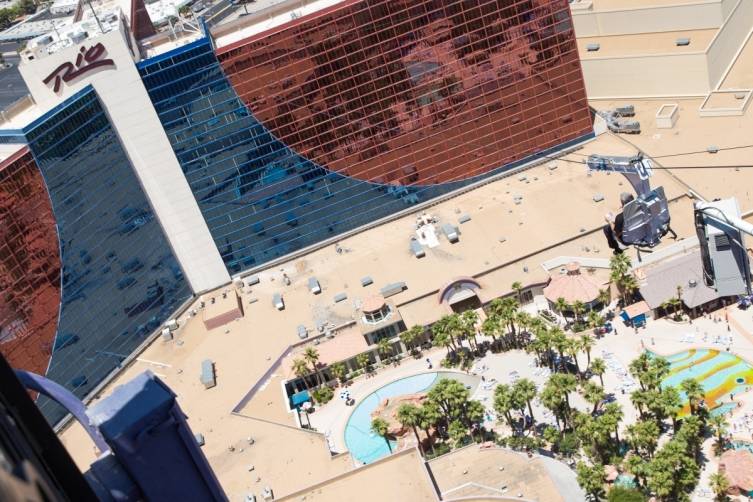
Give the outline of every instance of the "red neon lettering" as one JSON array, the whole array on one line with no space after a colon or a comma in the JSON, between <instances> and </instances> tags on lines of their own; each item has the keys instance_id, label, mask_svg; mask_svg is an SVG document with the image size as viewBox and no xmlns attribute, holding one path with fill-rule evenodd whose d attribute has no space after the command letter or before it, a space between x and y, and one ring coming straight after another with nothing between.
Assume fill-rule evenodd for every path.
<instances>
[{"instance_id":1,"label":"red neon lettering","mask_svg":"<svg viewBox=\"0 0 753 502\"><path fill-rule=\"evenodd\" d=\"M67 83L82 75L96 68L106 66L115 66L114 60L108 59L99 59L105 54L105 47L100 43L88 48L82 46L76 59L75 64L70 62L66 62L60 65L43 80L43 83L48 84L54 80L53 91L57 93L60 89L63 81Z\"/></svg>"}]
</instances>

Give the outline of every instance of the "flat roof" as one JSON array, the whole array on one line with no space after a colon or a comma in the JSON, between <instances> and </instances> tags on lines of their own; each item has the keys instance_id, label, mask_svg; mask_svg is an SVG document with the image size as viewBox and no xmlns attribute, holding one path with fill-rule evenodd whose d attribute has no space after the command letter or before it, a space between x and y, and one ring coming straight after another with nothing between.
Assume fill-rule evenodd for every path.
<instances>
[{"instance_id":1,"label":"flat roof","mask_svg":"<svg viewBox=\"0 0 753 502\"><path fill-rule=\"evenodd\" d=\"M279 27L287 23L343 2L344 0L257 0L252 12L248 15L226 24L220 25L214 30L219 33L215 40L216 46L220 48L250 37Z\"/></svg>"},{"instance_id":2,"label":"flat roof","mask_svg":"<svg viewBox=\"0 0 753 502\"><path fill-rule=\"evenodd\" d=\"M576 38L581 59L591 59L607 57L692 53L705 51L719 29L700 30L675 31L669 32L620 35ZM675 42L680 38L690 38L690 44L686 46L677 46ZM586 49L589 44L600 44L599 50L590 52Z\"/></svg>"},{"instance_id":3,"label":"flat roof","mask_svg":"<svg viewBox=\"0 0 753 502\"><path fill-rule=\"evenodd\" d=\"M513 497L519 499L553 502L563 502L567 500L563 496L564 490L560 491L554 482L541 458L537 456L529 458L526 454L496 447L482 448L473 444L432 460L428 464L444 500L468 497Z\"/></svg>"},{"instance_id":4,"label":"flat roof","mask_svg":"<svg viewBox=\"0 0 753 502\"><path fill-rule=\"evenodd\" d=\"M281 498L274 498L279 502L306 501L321 502L358 500L360 502L378 502L404 500L415 502L436 502L437 498L421 458L416 449L409 449L328 480Z\"/></svg>"}]
</instances>

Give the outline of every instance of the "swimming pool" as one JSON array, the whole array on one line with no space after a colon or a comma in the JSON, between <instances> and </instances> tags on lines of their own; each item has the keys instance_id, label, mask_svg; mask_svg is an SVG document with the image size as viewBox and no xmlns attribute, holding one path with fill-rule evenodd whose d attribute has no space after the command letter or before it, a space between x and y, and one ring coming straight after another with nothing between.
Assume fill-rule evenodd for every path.
<instances>
[{"instance_id":1,"label":"swimming pool","mask_svg":"<svg viewBox=\"0 0 753 502\"><path fill-rule=\"evenodd\" d=\"M688 378L693 378L701 384L705 392L705 400L707 408L711 410L719 408L718 413L725 413L733 408L723 402L730 396L746 391L753 383L753 366L734 354L707 349L693 349L665 357L670 364L670 372L662 382L662 386L673 386L679 388L681 382ZM684 392L680 391L681 397L685 403L680 415L686 415L689 411L689 406Z\"/></svg>"},{"instance_id":2,"label":"swimming pool","mask_svg":"<svg viewBox=\"0 0 753 502\"><path fill-rule=\"evenodd\" d=\"M452 378L463 381L467 379L466 375L448 372L420 374L398 380L384 386L369 395L357 405L347 422L344 436L346 445L352 457L365 464L371 463L385 456L389 455L390 451L384 439L371 431L371 414L385 398L427 391L442 378ZM397 446L397 441L390 441L393 449Z\"/></svg>"}]
</instances>

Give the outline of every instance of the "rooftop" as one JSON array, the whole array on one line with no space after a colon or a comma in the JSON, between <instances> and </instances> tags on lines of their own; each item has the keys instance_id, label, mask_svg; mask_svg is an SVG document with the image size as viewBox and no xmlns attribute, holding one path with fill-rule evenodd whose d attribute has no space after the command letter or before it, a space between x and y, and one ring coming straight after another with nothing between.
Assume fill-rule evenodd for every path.
<instances>
[{"instance_id":1,"label":"rooftop","mask_svg":"<svg viewBox=\"0 0 753 502\"><path fill-rule=\"evenodd\" d=\"M257 0L257 5L247 15L217 27L212 33L216 33L216 43L218 48L224 47L238 41L272 30L301 17L313 14L333 6L345 0Z\"/></svg>"}]
</instances>

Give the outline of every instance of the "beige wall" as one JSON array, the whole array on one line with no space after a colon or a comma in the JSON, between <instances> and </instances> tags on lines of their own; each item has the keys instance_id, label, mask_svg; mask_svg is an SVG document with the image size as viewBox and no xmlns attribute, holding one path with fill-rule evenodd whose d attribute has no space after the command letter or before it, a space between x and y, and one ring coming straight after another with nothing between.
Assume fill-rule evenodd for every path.
<instances>
[{"instance_id":1,"label":"beige wall","mask_svg":"<svg viewBox=\"0 0 753 502\"><path fill-rule=\"evenodd\" d=\"M711 89L716 89L739 53L753 28L753 0L741 0L740 2L736 2L730 16L710 44L707 50L709 81Z\"/></svg>"},{"instance_id":2,"label":"beige wall","mask_svg":"<svg viewBox=\"0 0 753 502\"><path fill-rule=\"evenodd\" d=\"M229 282L230 278L213 240L140 77L122 32L116 30L42 58L21 64L19 69L35 101L42 109L47 110L91 84L97 93L141 183L194 292L199 292L215 288ZM75 61L81 46L89 47L100 42L107 48L105 57L113 60L116 67L101 67L68 83L63 83L58 95L43 80L61 63Z\"/></svg>"},{"instance_id":3,"label":"beige wall","mask_svg":"<svg viewBox=\"0 0 753 502\"><path fill-rule=\"evenodd\" d=\"M591 58L581 61L588 98L593 99L652 96L701 96L709 92L708 71L705 53L688 53L676 55L659 55L613 58Z\"/></svg>"},{"instance_id":4,"label":"beige wall","mask_svg":"<svg viewBox=\"0 0 753 502\"><path fill-rule=\"evenodd\" d=\"M753 0L724 0L725 9L732 5L728 19L721 26L714 38L702 52L621 57L586 58L581 61L588 97L592 99L685 96L704 96L717 88L733 63L753 30Z\"/></svg>"},{"instance_id":5,"label":"beige wall","mask_svg":"<svg viewBox=\"0 0 753 502\"><path fill-rule=\"evenodd\" d=\"M584 37L618 35L659 32L718 28L722 24L725 17L724 9L731 10L730 3L734 4L735 0L714 0L707 2L617 10L585 11L573 9L572 14L575 30L578 37Z\"/></svg>"}]
</instances>

